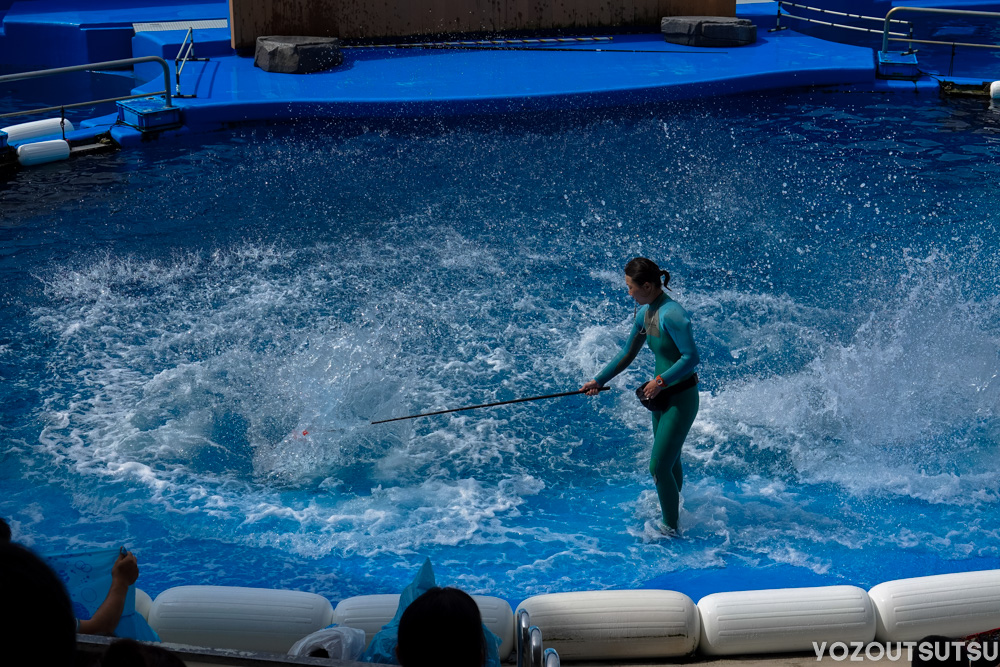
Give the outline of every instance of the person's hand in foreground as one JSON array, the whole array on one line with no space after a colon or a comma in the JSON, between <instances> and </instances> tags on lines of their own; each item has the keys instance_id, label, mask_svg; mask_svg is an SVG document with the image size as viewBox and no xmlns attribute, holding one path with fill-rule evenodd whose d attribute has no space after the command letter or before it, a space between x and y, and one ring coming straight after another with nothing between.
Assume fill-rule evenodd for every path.
<instances>
[{"instance_id":1,"label":"person's hand in foreground","mask_svg":"<svg viewBox=\"0 0 1000 667\"><path fill-rule=\"evenodd\" d=\"M105 600L90 619L79 621L78 632L83 634L112 635L119 622L123 611L128 589L137 580L139 572L136 558L132 552L128 552L123 549L112 569L112 582Z\"/></svg>"}]
</instances>

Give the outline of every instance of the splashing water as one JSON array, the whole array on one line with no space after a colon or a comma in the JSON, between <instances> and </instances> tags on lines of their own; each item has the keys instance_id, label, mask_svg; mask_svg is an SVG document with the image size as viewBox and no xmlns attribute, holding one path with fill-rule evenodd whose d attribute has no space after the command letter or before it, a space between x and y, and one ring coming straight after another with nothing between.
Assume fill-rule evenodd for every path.
<instances>
[{"instance_id":1,"label":"splashing water","mask_svg":"<svg viewBox=\"0 0 1000 667\"><path fill-rule=\"evenodd\" d=\"M146 591L192 582L300 588L331 597L398 590L424 555L433 558L440 580L516 600L534 592L639 586L658 576L703 571L721 591L746 567L760 573L781 565L828 582L869 585L900 576L1000 566L998 420L997 220L987 187L1000 173L998 120L981 104L821 94L744 98L610 112L543 117L243 129L211 143L167 144L18 173L0 194L3 211L4 328L0 334L4 494L0 506L21 540L47 550L127 542L139 552ZM648 475L649 417L630 392L652 369L648 351L597 400L578 397L372 426L369 420L578 388L617 352L632 312L619 272L630 256L649 255L672 270L674 297L692 312L702 359L702 409L686 445L681 539L664 539L654 528L659 511Z\"/></svg>"}]
</instances>

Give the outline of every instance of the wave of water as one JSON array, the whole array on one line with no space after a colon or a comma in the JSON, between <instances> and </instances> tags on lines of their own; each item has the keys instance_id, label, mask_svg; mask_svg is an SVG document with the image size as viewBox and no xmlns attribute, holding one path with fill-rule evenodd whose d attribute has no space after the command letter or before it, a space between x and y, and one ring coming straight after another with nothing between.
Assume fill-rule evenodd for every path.
<instances>
[{"instance_id":1,"label":"wave of water","mask_svg":"<svg viewBox=\"0 0 1000 667\"><path fill-rule=\"evenodd\" d=\"M329 247L283 251L248 248L203 259L182 256L170 265L106 259L46 280L49 300L60 307L38 309L36 324L60 336L39 441L51 458L74 470L81 488L95 483L145 488L145 513L182 515L187 533L207 537L224 525L241 545L274 547L307 559L325 556L406 559L427 550L523 551L530 562L489 576L492 586L511 585L530 571L530 587L549 587L553 561L567 571L609 560L604 538L630 550L618 569L645 562L646 577L666 568L719 566L734 548L827 574L833 563L829 551L911 544L934 535L907 528L886 535L882 530L914 520L896 513L883 519L850 506L894 498L987 512L999 501L994 450L997 361L994 304L970 301L957 294L946 258L913 259L897 300L871 316L846 344L816 342L830 314L743 293L685 294L707 328L712 326L709 304L730 301L751 310L777 308L787 315L735 320L735 338L783 340L788 327L817 354L797 372L742 378L704 397L687 453L690 471L682 515L689 543L666 546L650 528L659 510L642 472L648 452L647 417L625 391L608 400L545 410L507 409L371 427L368 419L457 405L485 385L479 402L528 393L539 375L578 381L613 353L624 323L591 324L577 337L572 323L581 316L521 295L508 309L530 300L553 345L524 351L516 343L532 333L510 324L488 335L448 315L435 317L434 329L449 331L450 346L413 332L420 285L374 316L354 311L352 328L323 306L344 296L322 277ZM995 554L998 543L983 526L965 526L941 552L954 556ZM638 368L614 384L627 388L643 377ZM465 294L441 312L464 313ZM606 502L585 497L617 484ZM734 345L733 356L750 354Z\"/></svg>"},{"instance_id":2,"label":"wave of water","mask_svg":"<svg viewBox=\"0 0 1000 667\"><path fill-rule=\"evenodd\" d=\"M106 544L122 535L144 547L151 590L200 581L309 588L333 597L392 589L427 554L452 582L513 598L547 590L637 585L667 571L787 564L840 582L864 580L878 554L927 553L940 560L1000 557L1000 536L988 519L1000 502L997 456L998 293L989 215L962 232L948 230L935 202L950 191L956 210L985 211L987 194L957 185L950 169L932 170L941 155L958 155L976 137L948 126L928 154L907 149L930 140L893 125L889 141L866 135L871 110L756 100L772 114L731 127L711 114L639 116L523 129L469 127L346 132L329 138L248 134L226 145L195 146L177 169L129 172L130 184L66 211L86 210L79 236L43 240L57 222L47 212L24 216L22 231L30 243L5 268L25 286L16 298L29 328L0 347L0 357L33 407L0 423L18 438L0 463L13 481L6 511L21 538L41 544ZM650 442L648 416L630 394L652 365L648 351L598 399L572 398L372 426L370 420L576 388L618 350L632 313L619 274L624 258L644 253L670 262L675 297L693 313L703 360L702 409L686 447L681 540L665 540L653 529L659 511L646 471ZM97 223L111 211L145 219L130 235ZM178 181L213 183L207 195L169 203ZM788 143L816 144L808 165L789 158ZM828 131L857 125L846 148ZM127 158L160 165L170 161L154 152ZM920 190L946 182L951 189L922 200ZM636 232L636 224L662 228L663 240ZM64 252L93 233L99 239L82 252ZM931 121L946 112L932 105L919 113ZM617 162L629 145L644 158ZM800 118L793 132L781 113ZM750 177L765 193L747 191Z\"/></svg>"}]
</instances>

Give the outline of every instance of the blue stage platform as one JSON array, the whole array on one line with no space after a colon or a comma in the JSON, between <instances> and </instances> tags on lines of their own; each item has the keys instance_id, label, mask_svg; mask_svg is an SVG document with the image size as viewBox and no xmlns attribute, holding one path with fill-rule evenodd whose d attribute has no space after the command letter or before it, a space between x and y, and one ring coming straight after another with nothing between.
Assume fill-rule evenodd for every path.
<instances>
[{"instance_id":1,"label":"blue stage platform","mask_svg":"<svg viewBox=\"0 0 1000 667\"><path fill-rule=\"evenodd\" d=\"M344 49L344 64L327 72L305 75L267 73L255 67L252 58L233 55L187 65L181 78L182 90L198 97L179 101L189 126L207 126L233 120L261 120L307 116L425 115L613 105L802 86L873 84L874 63L870 49L825 43L788 31L761 36L756 44L735 49L701 49L665 43L660 35L616 36L612 42L505 50L386 48ZM162 89L162 77L147 84L146 90Z\"/></svg>"}]
</instances>

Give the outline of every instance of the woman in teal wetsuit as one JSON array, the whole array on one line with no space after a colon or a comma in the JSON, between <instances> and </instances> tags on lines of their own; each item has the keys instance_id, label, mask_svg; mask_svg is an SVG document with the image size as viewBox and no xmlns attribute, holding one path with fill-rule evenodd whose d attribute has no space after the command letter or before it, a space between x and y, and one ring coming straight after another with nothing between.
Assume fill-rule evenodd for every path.
<instances>
[{"instance_id":1,"label":"woman in teal wetsuit","mask_svg":"<svg viewBox=\"0 0 1000 667\"><path fill-rule=\"evenodd\" d=\"M700 407L695 367L700 361L693 337L689 314L662 290L669 283L670 275L647 258L639 257L629 261L625 268L625 279L630 296L641 306L635 315L630 335L618 355L593 379L584 384L581 390L591 396L596 395L607 382L627 368L647 340L655 359L655 377L637 390L651 404L654 441L650 463L650 471L655 483L665 526L670 532L678 531L679 495L684 480L680 457L682 445Z\"/></svg>"}]
</instances>

